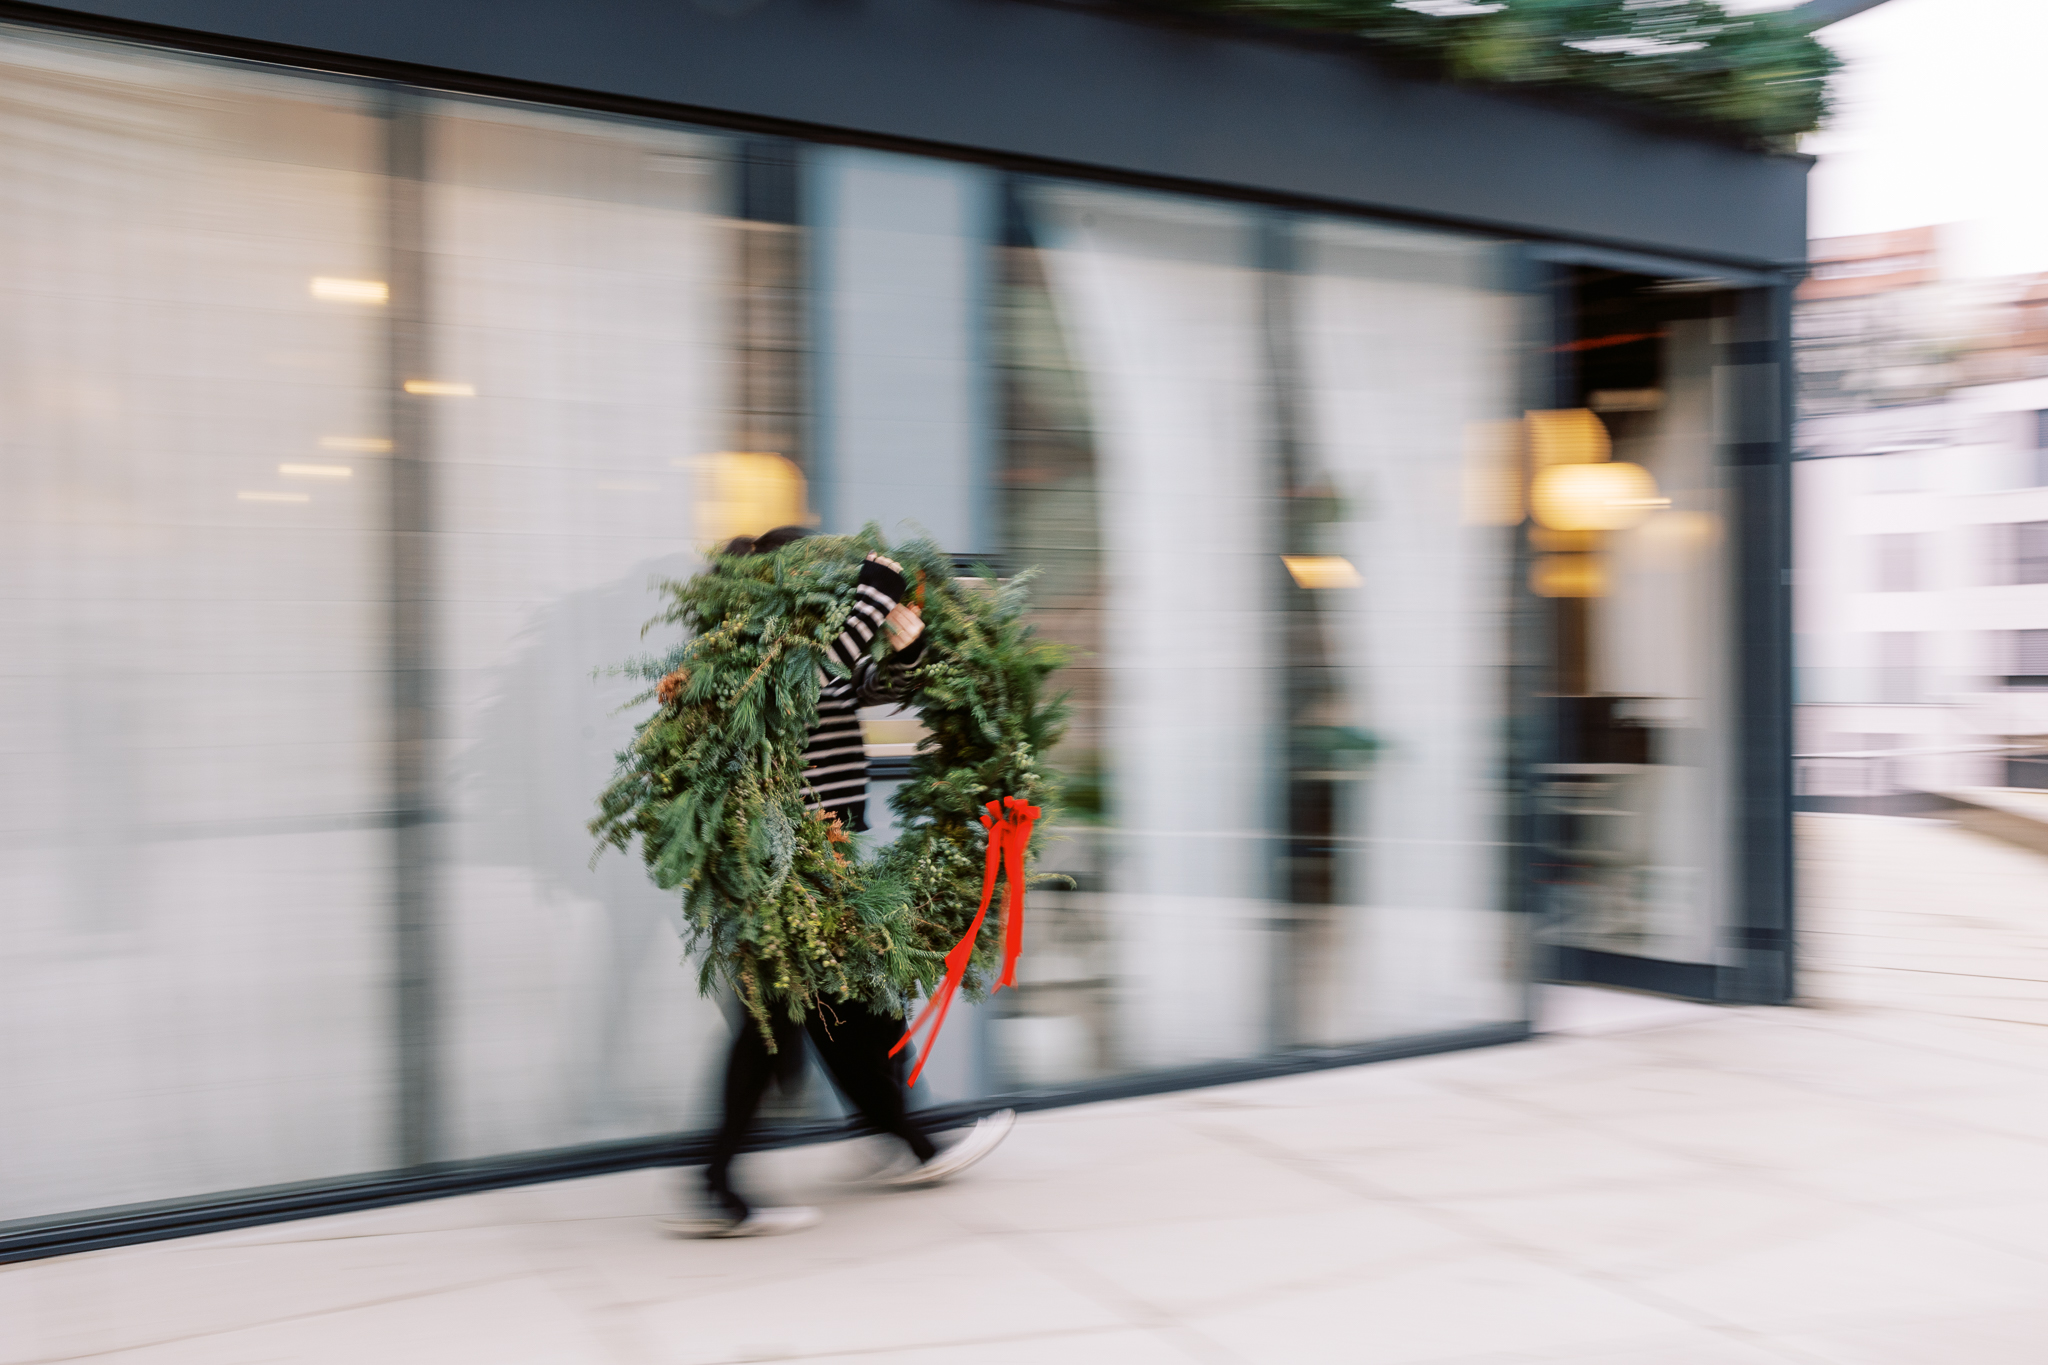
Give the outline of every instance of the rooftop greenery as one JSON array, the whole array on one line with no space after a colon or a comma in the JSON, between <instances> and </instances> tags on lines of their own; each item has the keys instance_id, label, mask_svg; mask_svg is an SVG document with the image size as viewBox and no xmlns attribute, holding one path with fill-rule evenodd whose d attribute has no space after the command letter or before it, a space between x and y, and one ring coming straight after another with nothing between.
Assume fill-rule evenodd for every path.
<instances>
[{"instance_id":1,"label":"rooftop greenery","mask_svg":"<svg viewBox=\"0 0 2048 1365\"><path fill-rule=\"evenodd\" d=\"M1828 81L1840 60L1813 36L1797 11L1731 15L1715 0L1154 0L1171 7L1244 17L1297 28L1352 35L1445 78L1482 83L1596 92L1687 122L1779 146L1819 125L1828 112Z\"/></svg>"}]
</instances>

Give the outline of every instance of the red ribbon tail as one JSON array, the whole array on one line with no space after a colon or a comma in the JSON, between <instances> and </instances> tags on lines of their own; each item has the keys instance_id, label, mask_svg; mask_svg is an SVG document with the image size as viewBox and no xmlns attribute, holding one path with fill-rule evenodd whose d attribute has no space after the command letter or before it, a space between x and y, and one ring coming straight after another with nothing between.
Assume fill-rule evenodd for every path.
<instances>
[{"instance_id":1,"label":"red ribbon tail","mask_svg":"<svg viewBox=\"0 0 2048 1365\"><path fill-rule=\"evenodd\" d=\"M892 1057L909 1045L915 1036L932 1017L939 993L944 991L948 988L942 984L939 992L935 992L933 997L906 1028L904 1034L889 1051L888 1056Z\"/></svg>"},{"instance_id":2,"label":"red ribbon tail","mask_svg":"<svg viewBox=\"0 0 2048 1365\"><path fill-rule=\"evenodd\" d=\"M997 818L983 816L982 821L988 832L983 894L976 916L964 935L946 955L947 972L942 983L888 1055L894 1057L929 1022L932 1028L907 1083L914 1086L932 1052L947 1013L973 955L974 946L992 900L1004 845L999 833L1002 827L998 803L990 802L987 807Z\"/></svg>"},{"instance_id":3,"label":"red ribbon tail","mask_svg":"<svg viewBox=\"0 0 2048 1365\"><path fill-rule=\"evenodd\" d=\"M931 1035L922 1049L906 1083L907 1087L914 1087L931 1056L936 1038L954 999L956 982L950 980L933 1002L937 1012Z\"/></svg>"},{"instance_id":4,"label":"red ribbon tail","mask_svg":"<svg viewBox=\"0 0 2048 1365\"><path fill-rule=\"evenodd\" d=\"M987 814L980 819L988 833L982 898L975 918L963 936L946 955L947 970L943 981L888 1055L893 1057L929 1024L930 1031L907 1083L913 1087L920 1077L973 956L975 944L993 900L999 873L1007 880L1008 892L1004 908L1004 944L1000 975L994 989L1015 985L1015 969L1022 950L1025 889L1025 863L1033 826L1042 810L1012 796L986 803Z\"/></svg>"},{"instance_id":5,"label":"red ribbon tail","mask_svg":"<svg viewBox=\"0 0 2048 1365\"><path fill-rule=\"evenodd\" d=\"M1031 830L1029 817L1012 818L1006 831L1004 854L1004 874L1008 885L1004 916L1004 945L1000 975L994 990L1015 985L1015 970L1022 950L1024 909L1024 860Z\"/></svg>"},{"instance_id":6,"label":"red ribbon tail","mask_svg":"<svg viewBox=\"0 0 2048 1365\"><path fill-rule=\"evenodd\" d=\"M1025 899L1025 862L1035 820L1042 811L1017 798L1009 797L1004 800L1010 808L1009 836L1005 848L1005 875L1008 882L1008 894L1005 915L1005 936L1002 969L995 990L1007 985L1014 987L1016 966L1022 952Z\"/></svg>"}]
</instances>

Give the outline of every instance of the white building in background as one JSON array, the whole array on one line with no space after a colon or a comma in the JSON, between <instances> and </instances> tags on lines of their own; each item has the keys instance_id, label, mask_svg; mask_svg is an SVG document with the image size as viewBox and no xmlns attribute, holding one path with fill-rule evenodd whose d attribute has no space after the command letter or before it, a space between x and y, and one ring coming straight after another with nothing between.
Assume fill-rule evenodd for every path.
<instances>
[{"instance_id":1,"label":"white building in background","mask_svg":"<svg viewBox=\"0 0 2048 1365\"><path fill-rule=\"evenodd\" d=\"M1801 794L1812 804L1919 789L2008 783L2007 753L2015 747L2048 749L2048 297L2048 280L2029 278L1971 292L1940 282L1934 228L1814 243L1815 272L1800 294L1798 328L1803 393L1795 470L1798 745L1800 764Z\"/></svg>"}]
</instances>

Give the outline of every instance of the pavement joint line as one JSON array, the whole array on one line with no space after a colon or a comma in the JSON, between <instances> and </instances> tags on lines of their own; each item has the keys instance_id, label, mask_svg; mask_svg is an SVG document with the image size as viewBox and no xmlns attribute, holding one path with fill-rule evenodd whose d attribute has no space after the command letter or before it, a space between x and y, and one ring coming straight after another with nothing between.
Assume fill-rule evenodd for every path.
<instances>
[{"instance_id":1,"label":"pavement joint line","mask_svg":"<svg viewBox=\"0 0 2048 1365\"><path fill-rule=\"evenodd\" d=\"M95 1351L80 1355L47 1356L18 1360L10 1365L67 1365L71 1362L88 1361L110 1355L220 1337L240 1332L304 1321L393 1304L415 1301L505 1282L533 1277L529 1270L518 1273L495 1275L472 1281L438 1286L429 1290L393 1295L250 1322L241 1322L219 1331L199 1332L127 1344L108 1351ZM50 1258L40 1263L46 1265L64 1258Z\"/></svg>"},{"instance_id":2,"label":"pavement joint line","mask_svg":"<svg viewBox=\"0 0 2048 1365\"><path fill-rule=\"evenodd\" d=\"M1589 1114L1582 1111L1568 1111L1568 1116L1600 1129L1605 1135L1645 1145L1665 1154L1718 1164L1726 1164L1742 1170L1773 1170L1768 1166L1752 1167L1749 1163L1735 1158L1719 1157L1708 1158L1683 1147L1667 1147L1650 1138L1643 1138L1629 1131L1609 1126L1615 1115ZM1895 1101L1881 1100L1853 1092L1821 1091L1828 1099L1896 1115L1901 1112ZM1567 1115L1567 1111L1545 1110L1539 1101L1520 1096L1487 1093L1487 1097L1527 1110L1531 1110L1553 1119ZM1812 1088L1787 1084L1794 1098L1812 1098ZM1907 1116L1917 1121L1925 1117L1907 1109ZM1730 1072L1721 1074L1752 1075L1745 1072ZM1779 1079L1765 1075L1763 1079Z\"/></svg>"},{"instance_id":3,"label":"pavement joint line","mask_svg":"<svg viewBox=\"0 0 2048 1365\"><path fill-rule=\"evenodd\" d=\"M1204 1315L1247 1308L1268 1301L1296 1294L1344 1286L1350 1271L1308 1277L1256 1290L1230 1298L1220 1297L1207 1301L1200 1311ZM1275 1165L1316 1179L1315 1173L1302 1170L1308 1159L1296 1158L1275 1161L1252 1149L1230 1144L1240 1155L1249 1156L1263 1164ZM1465 1254L1463 1249L1445 1248L1412 1257L1406 1264L1424 1264L1438 1260L1449 1261ZM1173 1322L1167 1315L1172 1311L1138 1297L1148 1311L1161 1315L1160 1324ZM1246 1221L1268 1215L1240 1214L1200 1221L1217 1222ZM1345 1189L1366 1204L1389 1204L1397 1201L1379 1199Z\"/></svg>"},{"instance_id":4,"label":"pavement joint line","mask_svg":"<svg viewBox=\"0 0 2048 1365\"><path fill-rule=\"evenodd\" d=\"M1201 1347L1191 1352L1213 1365L1247 1365L1243 1358L1201 1332L1199 1328L1174 1316L1171 1311L1119 1285L1113 1295L1103 1295L1104 1277L1090 1273L1048 1240L1054 1234L1040 1229L1020 1229L1011 1234L1040 1267L1086 1297L1124 1318L1126 1328L1169 1332L1193 1338Z\"/></svg>"},{"instance_id":5,"label":"pavement joint line","mask_svg":"<svg viewBox=\"0 0 2048 1365\"><path fill-rule=\"evenodd\" d=\"M862 1356L889 1356L911 1351L938 1351L1012 1343L1068 1340L1135 1330L1130 1325L1107 1327L1067 1328L1015 1333L1001 1336L983 1336L926 1342L894 1343L884 1346L858 1347L836 1347L821 1351L744 1355L729 1358L733 1365L762 1365L766 1362L826 1359ZM1218 1365L1242 1365L1234 1355Z\"/></svg>"},{"instance_id":6,"label":"pavement joint line","mask_svg":"<svg viewBox=\"0 0 2048 1365\"><path fill-rule=\"evenodd\" d=\"M2023 1062L2002 1056L1992 1057L1890 1036L1878 1037L1817 1019L1797 1020L1799 1026L1855 1037L1863 1041L1879 1042L1887 1046L1904 1046L1951 1059L2006 1066L2018 1071L2048 1074L2048 1059L2038 1062ZM2041 1026L1982 1016L1960 1016L1941 1012L1921 1010L1911 1011L1879 1006L1869 1011L1864 1018L1909 1014L1919 1018L1942 1020L1962 1018L2002 1024L2010 1023L2028 1027Z\"/></svg>"},{"instance_id":7,"label":"pavement joint line","mask_svg":"<svg viewBox=\"0 0 2048 1365\"><path fill-rule=\"evenodd\" d=\"M1983 973L1962 972L1943 969L1911 967L1879 963L1867 963L1855 970L1874 972L1900 972L1978 980L1995 980L2027 983L2048 988L2048 983L2036 977L2017 977Z\"/></svg>"},{"instance_id":8,"label":"pavement joint line","mask_svg":"<svg viewBox=\"0 0 2048 1365\"><path fill-rule=\"evenodd\" d=\"M1727 1167L1744 1175L1761 1178L1760 1183L1779 1192L1835 1204L1864 1215L1894 1220L1960 1239L2003 1254L2021 1255L2024 1259L2048 1261L2048 1252L2023 1251L1983 1236L1942 1225L1928 1217L1929 1210L1906 1203L1886 1202L1811 1188L1786 1177L1780 1169L1725 1156L1703 1157L1698 1153L1630 1133L1614 1131L1601 1125L1602 1116L1581 1114L1578 1121L1608 1135L1631 1141L1663 1154ZM2003 1130L1974 1128L1970 1125L1947 1118L1946 1125L1994 1137L2018 1137ZM1830 1097L1870 1106L1882 1104L1865 1096L1828 1093ZM1513 1103L1528 1105L1534 1102L1509 1099ZM2045 1139L2023 1138L2038 1143Z\"/></svg>"},{"instance_id":9,"label":"pavement joint line","mask_svg":"<svg viewBox=\"0 0 2048 1365\"><path fill-rule=\"evenodd\" d=\"M1503 1250L1552 1270L1594 1282L1622 1297L1688 1326L1729 1337L1747 1345L1767 1350L1793 1365L1836 1365L1824 1358L1811 1355L1770 1339L1757 1330L1728 1321L1681 1301L1669 1300L1617 1274L1575 1259L1570 1253L1506 1233L1456 1210L1397 1190L1386 1190L1385 1201L1407 1205L1423 1216L1497 1250ZM1325 1164L1320 1174L1328 1182L1349 1192L1362 1193L1354 1184L1371 1186L1371 1181L1359 1181L1348 1172L1329 1171L1326 1164L1311 1158L1274 1155L1271 1145L1250 1134L1240 1134L1250 1150L1264 1150L1269 1159L1286 1164L1290 1159L1308 1164Z\"/></svg>"}]
</instances>

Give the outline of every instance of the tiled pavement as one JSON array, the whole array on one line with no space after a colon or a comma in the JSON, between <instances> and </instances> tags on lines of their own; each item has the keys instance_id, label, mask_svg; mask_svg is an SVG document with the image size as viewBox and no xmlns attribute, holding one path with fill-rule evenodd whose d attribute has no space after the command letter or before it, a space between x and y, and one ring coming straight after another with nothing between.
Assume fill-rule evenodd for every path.
<instances>
[{"instance_id":1,"label":"tiled pavement","mask_svg":"<svg viewBox=\"0 0 2048 1365\"><path fill-rule=\"evenodd\" d=\"M675 1173L646 1172L502 1192L0 1268L0 1362L90 1359L113 1365L399 1364L558 1365L800 1360L819 1365L1184 1365L1432 1362L1436 1365L2043 1365L2048 1359L2048 980L2048 860L1926 822L1814 816L1803 827L1815 1008L1722 1010L1591 991L1550 995L1551 1034L1529 1044L1028 1116L1002 1151L956 1187L910 1194L864 1194L831 1182L850 1154L827 1147L758 1157L756 1170L787 1195L825 1204L828 1222L800 1236L738 1244L663 1240L649 1218L673 1198Z\"/></svg>"},{"instance_id":2,"label":"tiled pavement","mask_svg":"<svg viewBox=\"0 0 2048 1365\"><path fill-rule=\"evenodd\" d=\"M1808 815L1800 817L1803 989L1830 1002L2048 1027L2048 857L1938 820Z\"/></svg>"}]
</instances>

